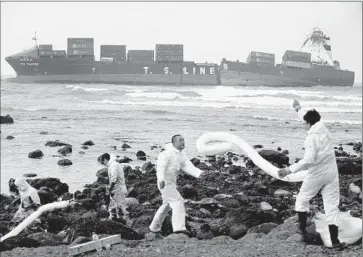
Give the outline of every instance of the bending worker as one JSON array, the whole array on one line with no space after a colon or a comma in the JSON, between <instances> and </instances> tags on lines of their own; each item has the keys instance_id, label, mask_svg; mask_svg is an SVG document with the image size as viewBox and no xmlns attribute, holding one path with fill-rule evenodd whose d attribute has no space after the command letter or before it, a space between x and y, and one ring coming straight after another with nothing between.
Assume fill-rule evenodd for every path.
<instances>
[{"instance_id":1,"label":"bending worker","mask_svg":"<svg viewBox=\"0 0 363 257\"><path fill-rule=\"evenodd\" d=\"M339 177L334 148L332 140L332 136L326 127L320 120L321 117L316 110L310 110L306 112L302 110L300 104L295 100L293 105L299 116L303 118L305 127L308 131L304 145L305 149L305 153L303 159L287 168L280 169L278 173L281 178L287 175L308 169L308 172L303 182L299 193L296 198L295 209L298 214L300 229L306 241L306 226L309 209L309 201L321 190L326 217L329 226L330 236L333 248L337 249L345 247L340 242L338 238L338 221L339 209L338 209L340 193L339 192Z\"/></svg>"},{"instance_id":2,"label":"bending worker","mask_svg":"<svg viewBox=\"0 0 363 257\"><path fill-rule=\"evenodd\" d=\"M157 185L162 197L163 203L161 207L157 211L149 228L152 233L159 233L161 230L162 224L171 209L172 211L172 225L174 233L183 233L189 236L190 235L185 226L185 219L186 213L185 211L184 200L177 190L177 177L180 170L181 170L197 178L204 172L195 167L190 161L182 150L185 148L184 138L180 135L174 135L172 138L172 145L167 143L166 150L159 154L157 162Z\"/></svg>"}]
</instances>

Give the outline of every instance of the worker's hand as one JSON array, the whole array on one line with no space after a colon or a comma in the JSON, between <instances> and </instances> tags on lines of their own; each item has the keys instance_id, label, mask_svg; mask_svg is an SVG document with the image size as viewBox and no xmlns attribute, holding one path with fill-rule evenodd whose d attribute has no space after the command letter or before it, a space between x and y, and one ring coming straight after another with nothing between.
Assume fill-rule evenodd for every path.
<instances>
[{"instance_id":1,"label":"worker's hand","mask_svg":"<svg viewBox=\"0 0 363 257\"><path fill-rule=\"evenodd\" d=\"M280 178L283 178L288 175L292 173L291 172L289 168L287 167L285 168L283 168L278 171L278 174Z\"/></svg>"},{"instance_id":2,"label":"worker's hand","mask_svg":"<svg viewBox=\"0 0 363 257\"><path fill-rule=\"evenodd\" d=\"M163 189L165 186L165 181L160 181L159 185L160 189Z\"/></svg>"},{"instance_id":3,"label":"worker's hand","mask_svg":"<svg viewBox=\"0 0 363 257\"><path fill-rule=\"evenodd\" d=\"M301 107L300 103L296 100L294 98L293 107L294 108L296 112L300 110L301 108Z\"/></svg>"}]
</instances>

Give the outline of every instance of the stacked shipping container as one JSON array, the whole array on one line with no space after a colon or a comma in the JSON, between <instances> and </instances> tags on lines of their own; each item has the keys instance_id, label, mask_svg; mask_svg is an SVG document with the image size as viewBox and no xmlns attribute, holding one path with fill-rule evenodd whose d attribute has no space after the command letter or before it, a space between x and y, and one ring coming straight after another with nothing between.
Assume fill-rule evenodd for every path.
<instances>
[{"instance_id":1,"label":"stacked shipping container","mask_svg":"<svg viewBox=\"0 0 363 257\"><path fill-rule=\"evenodd\" d=\"M276 55L267 53L251 51L246 61L248 63L252 63L260 65L273 66L275 65L275 56Z\"/></svg>"},{"instance_id":2,"label":"stacked shipping container","mask_svg":"<svg viewBox=\"0 0 363 257\"><path fill-rule=\"evenodd\" d=\"M183 55L183 45L179 44L157 44L156 47L156 61L161 62L181 62L184 60Z\"/></svg>"},{"instance_id":3,"label":"stacked shipping container","mask_svg":"<svg viewBox=\"0 0 363 257\"><path fill-rule=\"evenodd\" d=\"M154 61L154 50L129 50L128 52L127 59L129 63L135 63L133 64L140 63L147 63L145 64L153 63Z\"/></svg>"},{"instance_id":4,"label":"stacked shipping container","mask_svg":"<svg viewBox=\"0 0 363 257\"><path fill-rule=\"evenodd\" d=\"M109 58L113 58L113 61L125 62L126 60L126 45L101 45L100 54L101 59Z\"/></svg>"},{"instance_id":5,"label":"stacked shipping container","mask_svg":"<svg viewBox=\"0 0 363 257\"><path fill-rule=\"evenodd\" d=\"M311 53L301 52L289 50L287 50L283 56L282 59L282 65L289 66L287 67L302 68L311 68Z\"/></svg>"},{"instance_id":6,"label":"stacked shipping container","mask_svg":"<svg viewBox=\"0 0 363 257\"><path fill-rule=\"evenodd\" d=\"M68 38L67 50L68 56L94 56L94 39L92 38Z\"/></svg>"}]
</instances>

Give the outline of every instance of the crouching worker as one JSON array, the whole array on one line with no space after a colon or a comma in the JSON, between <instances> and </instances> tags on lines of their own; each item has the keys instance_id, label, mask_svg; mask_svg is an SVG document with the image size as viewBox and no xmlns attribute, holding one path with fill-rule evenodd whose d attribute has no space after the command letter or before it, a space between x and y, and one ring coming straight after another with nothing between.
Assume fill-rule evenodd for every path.
<instances>
[{"instance_id":1,"label":"crouching worker","mask_svg":"<svg viewBox=\"0 0 363 257\"><path fill-rule=\"evenodd\" d=\"M338 221L339 209L338 209L340 193L339 182L339 176L333 144L332 136L326 127L320 120L321 117L316 110L303 111L299 103L295 100L294 107L300 117L302 117L306 129L308 130L306 139L304 144L305 152L303 159L287 168L280 169L278 173L280 177L285 177L286 175L308 169L308 172L303 182L299 193L296 198L295 209L298 214L300 229L306 241L307 235L306 230L307 218L309 210L309 201L321 190L325 212L329 228L332 245L334 249L342 249L346 247L346 244L341 244L338 238Z\"/></svg>"},{"instance_id":2,"label":"crouching worker","mask_svg":"<svg viewBox=\"0 0 363 257\"><path fill-rule=\"evenodd\" d=\"M13 228L21 222L26 218L30 216L33 212L37 210L41 204L39 196L36 189L31 186L30 185L26 180L24 177L22 177L15 180L15 185L19 191L19 195L20 203L19 208L12 219L11 222Z\"/></svg>"},{"instance_id":3,"label":"crouching worker","mask_svg":"<svg viewBox=\"0 0 363 257\"><path fill-rule=\"evenodd\" d=\"M193 176L198 178L203 172L192 164L184 152L182 151L185 147L184 138L180 135L174 135L171 140L172 144L168 143L165 150L159 154L157 162L157 185L162 197L163 204L157 211L149 228L150 231L156 235L160 235L162 224L171 209L172 211L172 225L174 233L183 233L190 236L190 232L186 230L185 221L186 211L185 213L184 199L177 190L177 177L180 170L181 170Z\"/></svg>"},{"instance_id":4,"label":"crouching worker","mask_svg":"<svg viewBox=\"0 0 363 257\"><path fill-rule=\"evenodd\" d=\"M118 219L120 218L119 209L121 209L123 213L123 217L126 221L127 225L131 224L130 223L129 214L127 210L126 199L127 190L125 182L125 178L123 169L120 163L117 162L116 159L112 159L108 153L104 153L99 159L99 162L104 165L108 167L109 186L106 191L106 194L109 194L110 198L109 207L108 209L110 214L109 219L113 219L114 217L113 211L117 212L116 213L116 218Z\"/></svg>"}]
</instances>

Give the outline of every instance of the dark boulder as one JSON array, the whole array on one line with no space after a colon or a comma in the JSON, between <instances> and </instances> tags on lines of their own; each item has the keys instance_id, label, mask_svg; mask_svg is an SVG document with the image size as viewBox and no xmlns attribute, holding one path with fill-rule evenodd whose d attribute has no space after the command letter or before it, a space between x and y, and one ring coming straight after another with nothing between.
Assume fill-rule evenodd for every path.
<instances>
[{"instance_id":1,"label":"dark boulder","mask_svg":"<svg viewBox=\"0 0 363 257\"><path fill-rule=\"evenodd\" d=\"M45 145L46 146L52 147L65 146L72 146L69 144L65 143L58 140L54 140L56 141L47 141Z\"/></svg>"},{"instance_id":2,"label":"dark boulder","mask_svg":"<svg viewBox=\"0 0 363 257\"><path fill-rule=\"evenodd\" d=\"M14 122L13 118L9 115L5 115L7 116L0 116L0 124L13 124Z\"/></svg>"},{"instance_id":3,"label":"dark boulder","mask_svg":"<svg viewBox=\"0 0 363 257\"><path fill-rule=\"evenodd\" d=\"M99 170L98 170L96 174L97 177L108 177L108 168L103 168Z\"/></svg>"},{"instance_id":4,"label":"dark boulder","mask_svg":"<svg viewBox=\"0 0 363 257\"><path fill-rule=\"evenodd\" d=\"M126 143L125 142L122 146L123 149L131 148L131 146Z\"/></svg>"},{"instance_id":5,"label":"dark boulder","mask_svg":"<svg viewBox=\"0 0 363 257\"><path fill-rule=\"evenodd\" d=\"M7 140L11 140L15 138L14 136L10 135L6 137Z\"/></svg>"},{"instance_id":6,"label":"dark boulder","mask_svg":"<svg viewBox=\"0 0 363 257\"><path fill-rule=\"evenodd\" d=\"M57 151L62 154L64 156L68 154L68 153L72 153L72 146L71 146L67 145L69 146L64 146Z\"/></svg>"},{"instance_id":7,"label":"dark boulder","mask_svg":"<svg viewBox=\"0 0 363 257\"><path fill-rule=\"evenodd\" d=\"M61 166L68 166L73 164L71 160L67 159L61 159L63 160L59 160L57 164Z\"/></svg>"},{"instance_id":8,"label":"dark boulder","mask_svg":"<svg viewBox=\"0 0 363 257\"><path fill-rule=\"evenodd\" d=\"M93 141L89 140L85 142L81 145L92 146L94 145Z\"/></svg>"},{"instance_id":9,"label":"dark boulder","mask_svg":"<svg viewBox=\"0 0 363 257\"><path fill-rule=\"evenodd\" d=\"M8 251L18 247L33 248L41 246L39 242L33 239L27 238L29 237L20 236L16 236L7 239L1 242L0 243L0 252L4 251Z\"/></svg>"},{"instance_id":10,"label":"dark boulder","mask_svg":"<svg viewBox=\"0 0 363 257\"><path fill-rule=\"evenodd\" d=\"M34 151L33 151L28 154L28 157L31 158L39 159L43 157L44 155L42 151L38 149Z\"/></svg>"},{"instance_id":11,"label":"dark boulder","mask_svg":"<svg viewBox=\"0 0 363 257\"><path fill-rule=\"evenodd\" d=\"M121 159L117 159L117 162L122 163L128 163L132 161L133 161L133 160L125 156L126 157L124 157Z\"/></svg>"},{"instance_id":12,"label":"dark boulder","mask_svg":"<svg viewBox=\"0 0 363 257\"><path fill-rule=\"evenodd\" d=\"M33 187L37 189L39 189L43 187L46 187L52 190L52 192L59 196L69 192L69 187L66 183L62 183L58 178L39 178L37 179L31 179L27 180L29 184Z\"/></svg>"}]
</instances>

